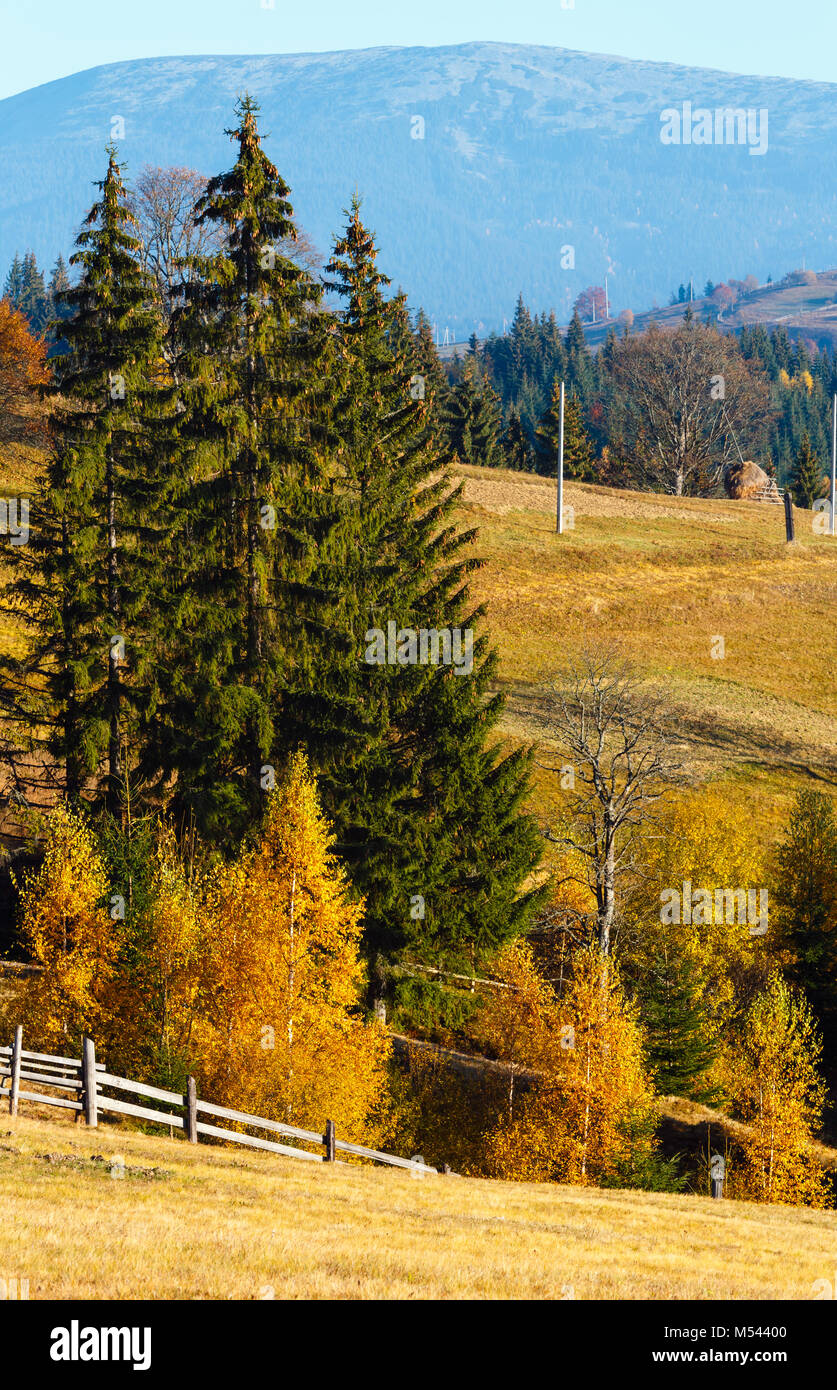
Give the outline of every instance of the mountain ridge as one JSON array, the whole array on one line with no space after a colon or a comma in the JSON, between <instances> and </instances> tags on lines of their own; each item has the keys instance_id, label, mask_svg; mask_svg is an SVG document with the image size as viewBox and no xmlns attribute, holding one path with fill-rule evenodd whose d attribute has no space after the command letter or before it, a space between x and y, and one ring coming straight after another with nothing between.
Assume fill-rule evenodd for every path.
<instances>
[{"instance_id":1,"label":"mountain ridge","mask_svg":"<svg viewBox=\"0 0 837 1390\"><path fill-rule=\"evenodd\" d=\"M0 271L31 245L43 264L65 254L92 198L115 116L124 119L125 136L117 142L130 179L146 163L187 164L208 175L230 165L229 127L237 94L247 88L261 104L267 149L289 184L299 220L323 253L356 186L365 198L365 215L377 232L384 271L460 342L473 330L481 336L510 317L519 291L535 309L552 309L565 322L578 291L609 273L615 307L642 309L683 280L781 273L807 255L809 263L837 264L836 172L837 84L739 74L544 46L477 42L450 46L384 46L322 54L188 55L100 64L0 101L0 177L9 193L0 220ZM769 110L769 149L761 160L739 146L671 147L660 142L660 113L684 103ZM574 267L561 267L561 251L572 246ZM420 138L414 138L416 116L425 122Z\"/></svg>"}]
</instances>

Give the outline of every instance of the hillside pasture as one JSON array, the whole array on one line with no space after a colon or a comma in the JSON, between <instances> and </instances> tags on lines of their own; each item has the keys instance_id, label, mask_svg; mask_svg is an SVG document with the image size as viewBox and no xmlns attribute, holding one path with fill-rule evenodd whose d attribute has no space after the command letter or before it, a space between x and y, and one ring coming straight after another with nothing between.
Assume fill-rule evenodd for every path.
<instances>
[{"instance_id":1,"label":"hillside pasture","mask_svg":"<svg viewBox=\"0 0 837 1390\"><path fill-rule=\"evenodd\" d=\"M422 1178L360 1166L314 1164L149 1136L114 1125L93 1130L23 1116L3 1122L0 1138L0 1277L29 1280L29 1299L204 1299L333 1298L378 1299L812 1299L815 1281L832 1277L837 1236L837 1213L637 1192L509 1183L440 1176Z\"/></svg>"},{"instance_id":2,"label":"hillside pasture","mask_svg":"<svg viewBox=\"0 0 837 1390\"><path fill-rule=\"evenodd\" d=\"M794 792L804 785L837 791L837 540L813 532L814 514L795 509L796 542L785 542L783 509L773 504L665 496L566 482L565 505L573 508L573 526L558 537L555 528L555 485L552 480L503 470L464 468L463 520L480 527L477 551L489 561L475 579L475 592L488 603L488 626L501 654L501 681L508 698L502 730L511 743L547 740L549 686L588 645L617 645L649 681L664 686L672 706L677 740L694 781L721 780L771 829L783 818ZM719 635L724 639L724 657L713 657Z\"/></svg>"}]
</instances>

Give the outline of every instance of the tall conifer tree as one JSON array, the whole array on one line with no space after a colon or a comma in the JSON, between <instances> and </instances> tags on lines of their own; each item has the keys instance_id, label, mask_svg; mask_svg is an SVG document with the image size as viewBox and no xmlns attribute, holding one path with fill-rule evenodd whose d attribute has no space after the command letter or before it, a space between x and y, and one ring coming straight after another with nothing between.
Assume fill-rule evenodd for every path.
<instances>
[{"instance_id":1,"label":"tall conifer tree","mask_svg":"<svg viewBox=\"0 0 837 1390\"><path fill-rule=\"evenodd\" d=\"M159 323L149 305L149 286L136 258L137 246L115 147L110 147L107 174L98 185L100 196L87 217L70 264L80 267L80 282L59 296L67 315L62 332L68 349L54 361L54 388L50 396L51 453L33 505L31 543L16 551L17 573L12 593L34 641L24 663L7 668L7 695L15 713L46 729L46 747L64 766L66 791L71 800L82 794L85 780L104 771L103 790L110 811L119 813L125 774L125 746L136 721L135 682L141 682L149 660L142 633L148 614L140 541L146 528L143 501L156 494L146 421L156 390L155 373L159 352Z\"/></svg>"},{"instance_id":2,"label":"tall conifer tree","mask_svg":"<svg viewBox=\"0 0 837 1390\"><path fill-rule=\"evenodd\" d=\"M537 837L520 807L527 786L523 757L500 758L485 743L501 711L500 699L485 699L497 659L476 629L483 611L470 602L467 579L478 563L469 549L475 533L460 531L451 518L461 492L439 468L440 451L428 428L428 406L411 389L411 364L389 347L389 329L399 304L386 301L373 238L362 222L356 199L327 268L331 289L341 295L340 331L345 377L333 407L337 471L332 495L335 518L309 586L311 652L307 680L296 692L296 737L307 742L319 774L323 798L337 830L339 852L349 860L356 883L366 895L366 949L392 959L405 946L437 953L492 946L521 927L530 903L519 887L538 859ZM468 628L474 645L459 670L419 658L420 631L460 630L468 653Z\"/></svg>"},{"instance_id":3,"label":"tall conifer tree","mask_svg":"<svg viewBox=\"0 0 837 1390\"><path fill-rule=\"evenodd\" d=\"M325 358L329 335L329 316L315 312L321 293L304 270L282 251L297 235L288 188L262 147L255 102L245 96L237 106L237 127L227 132L238 149L233 169L212 179L196 207L196 221L213 229L222 244L216 254L189 260L190 280L183 288L184 308L175 317L171 335L181 349L174 371L182 386L181 414L173 442L184 484L168 604L175 640L162 672L163 691L150 733L144 763L163 784L176 771L175 807L216 838L232 843L254 819L273 783L282 685L296 656L289 593L304 571L307 536L299 521L320 490L322 467L312 397L329 389Z\"/></svg>"}]
</instances>

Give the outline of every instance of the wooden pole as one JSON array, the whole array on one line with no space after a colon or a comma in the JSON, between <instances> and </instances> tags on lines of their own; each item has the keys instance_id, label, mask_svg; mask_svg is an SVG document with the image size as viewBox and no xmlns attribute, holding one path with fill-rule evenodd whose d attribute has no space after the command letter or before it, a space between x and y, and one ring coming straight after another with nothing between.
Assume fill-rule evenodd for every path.
<instances>
[{"instance_id":1,"label":"wooden pole","mask_svg":"<svg viewBox=\"0 0 837 1390\"><path fill-rule=\"evenodd\" d=\"M86 1124L90 1127L97 1127L97 1092L95 1047L92 1039L85 1037L83 1041L82 1058L82 1094L83 1112Z\"/></svg>"},{"instance_id":2,"label":"wooden pole","mask_svg":"<svg viewBox=\"0 0 837 1390\"><path fill-rule=\"evenodd\" d=\"M18 1096L20 1081L21 1060L23 1031L22 1025L18 1025L15 1030L11 1059L11 1083L9 1107L11 1116L16 1116L18 1112Z\"/></svg>"},{"instance_id":3,"label":"wooden pole","mask_svg":"<svg viewBox=\"0 0 837 1390\"><path fill-rule=\"evenodd\" d=\"M324 1146L326 1151L325 1156L325 1161L332 1163L336 1161L336 1136L335 1125L332 1119L327 1120L325 1133L323 1139Z\"/></svg>"},{"instance_id":4,"label":"wooden pole","mask_svg":"<svg viewBox=\"0 0 837 1390\"><path fill-rule=\"evenodd\" d=\"M788 543L793 542L795 538L792 496L790 490L786 489L784 495L784 499L786 530L786 539Z\"/></svg>"},{"instance_id":5,"label":"wooden pole","mask_svg":"<svg viewBox=\"0 0 837 1390\"><path fill-rule=\"evenodd\" d=\"M185 1119L184 1127L187 1141L196 1144L198 1140L197 1123L197 1096L195 1079L189 1075L187 1082L187 1089L184 1097Z\"/></svg>"},{"instance_id":6,"label":"wooden pole","mask_svg":"<svg viewBox=\"0 0 837 1390\"><path fill-rule=\"evenodd\" d=\"M564 442L565 387L563 380L560 389L559 445L558 454L557 503L557 534L563 534L563 476Z\"/></svg>"},{"instance_id":7,"label":"wooden pole","mask_svg":"<svg viewBox=\"0 0 837 1390\"><path fill-rule=\"evenodd\" d=\"M725 1174L725 1160L722 1154L716 1153L711 1156L710 1171L712 1194L712 1199L722 1199Z\"/></svg>"},{"instance_id":8,"label":"wooden pole","mask_svg":"<svg viewBox=\"0 0 837 1390\"><path fill-rule=\"evenodd\" d=\"M832 443L831 497L830 533L833 538L837 533L835 529L835 513L837 513L837 393L833 400Z\"/></svg>"}]
</instances>

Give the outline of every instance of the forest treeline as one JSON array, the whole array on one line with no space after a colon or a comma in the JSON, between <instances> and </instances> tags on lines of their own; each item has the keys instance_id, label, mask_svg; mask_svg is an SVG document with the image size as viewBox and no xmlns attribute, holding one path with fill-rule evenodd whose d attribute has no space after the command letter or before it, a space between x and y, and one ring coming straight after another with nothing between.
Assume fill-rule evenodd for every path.
<instances>
[{"instance_id":1,"label":"forest treeline","mask_svg":"<svg viewBox=\"0 0 837 1390\"><path fill-rule=\"evenodd\" d=\"M616 487L635 487L703 495L721 490L725 465L741 457L752 458L805 508L826 494L831 448L831 408L837 385L837 355L801 337L792 343L784 327L747 326L735 334L721 333L712 314L698 325L681 284L686 316L677 332L650 329L658 351L652 355L643 335L631 335L633 314L624 314L609 330L600 352L589 350L578 304L567 329L560 328L553 313L533 314L520 297L508 333L478 343L473 336L466 350L442 366L436 350L432 326L421 308L410 314L404 296L399 296L394 339L409 350L421 391L431 392L435 434L446 454L462 463L555 474L558 445L557 418L559 383L564 380L567 396L564 454L566 476ZM67 267L60 256L47 286L32 252L14 260L5 283L5 299L24 314L36 333L52 326L53 340L67 311L62 295L69 286ZM143 261L155 270L168 309L175 268L161 251L160 188L179 203L202 182L188 170L146 170L140 180L140 212L144 214ZM669 421L671 441L696 410L701 419L688 444L691 459L684 473L658 454L660 420ZM318 259L304 234L298 240L310 268ZM178 240L188 246L196 233L179 226ZM714 304L725 286L706 286Z\"/></svg>"}]
</instances>

